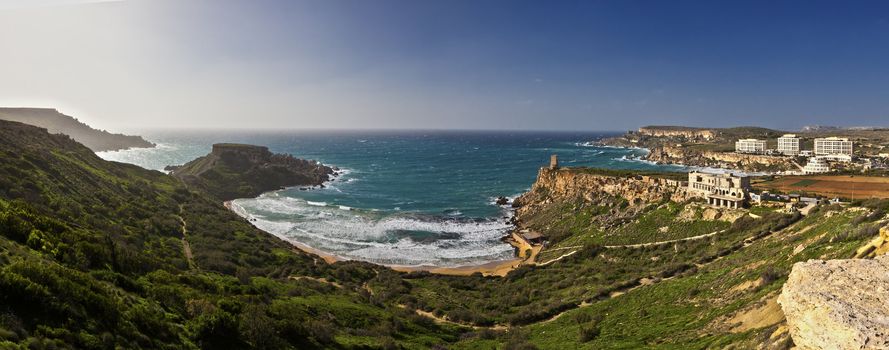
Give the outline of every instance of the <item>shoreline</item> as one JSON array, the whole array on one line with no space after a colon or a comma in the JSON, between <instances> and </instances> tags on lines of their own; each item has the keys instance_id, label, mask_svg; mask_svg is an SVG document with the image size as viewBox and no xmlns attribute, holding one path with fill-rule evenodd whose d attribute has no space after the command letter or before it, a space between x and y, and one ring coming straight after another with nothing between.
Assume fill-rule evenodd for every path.
<instances>
[{"instance_id":1,"label":"shoreline","mask_svg":"<svg viewBox=\"0 0 889 350\"><path fill-rule=\"evenodd\" d=\"M785 175L778 172L764 172L748 171L739 169L708 166L690 165L682 163L672 162L664 162L664 163L653 161L643 158L626 158L625 161L632 161L659 166L671 166L682 167L684 171L697 171L716 174L721 173L726 173L743 174L749 176L764 176ZM632 146L618 146L599 143L597 147L632 150L643 150L649 154L651 153L650 149L644 147Z\"/></svg>"},{"instance_id":2,"label":"shoreline","mask_svg":"<svg viewBox=\"0 0 889 350\"><path fill-rule=\"evenodd\" d=\"M456 266L412 265L402 265L367 262L373 264L387 267L396 271L409 273L424 271L435 274L457 276L468 276L476 273L480 273L485 276L498 276L502 277L525 262L525 259L515 256L508 260L499 260L476 264ZM295 248L300 250L306 253L316 255L329 264L333 264L337 262L353 260L323 251L300 242L286 239L268 232L266 233L283 240ZM233 209L232 200L223 202L225 208L239 216L245 219L249 219L243 216ZM510 241L509 245L516 247L514 243Z\"/></svg>"}]
</instances>

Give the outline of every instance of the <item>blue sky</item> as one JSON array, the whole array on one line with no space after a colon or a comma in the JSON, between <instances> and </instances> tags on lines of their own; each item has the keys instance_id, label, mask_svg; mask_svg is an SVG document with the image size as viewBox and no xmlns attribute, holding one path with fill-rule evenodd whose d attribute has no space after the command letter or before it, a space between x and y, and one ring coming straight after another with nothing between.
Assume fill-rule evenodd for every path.
<instances>
[{"instance_id":1,"label":"blue sky","mask_svg":"<svg viewBox=\"0 0 889 350\"><path fill-rule=\"evenodd\" d=\"M0 1L0 43L9 54L0 55L0 104L53 106L100 127L126 129L151 127L288 128L401 128L623 130L649 124L679 124L701 126L759 125L793 130L806 125L889 125L889 3L845 1L391 1L173 1L161 0L100 2L64 0L40 0L38 7L21 0Z\"/></svg>"}]
</instances>

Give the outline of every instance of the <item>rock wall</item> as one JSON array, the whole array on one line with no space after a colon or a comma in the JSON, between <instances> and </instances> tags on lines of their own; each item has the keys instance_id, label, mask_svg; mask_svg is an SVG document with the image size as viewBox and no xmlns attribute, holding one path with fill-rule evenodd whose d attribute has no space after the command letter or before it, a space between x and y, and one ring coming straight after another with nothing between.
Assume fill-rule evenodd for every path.
<instances>
[{"instance_id":1,"label":"rock wall","mask_svg":"<svg viewBox=\"0 0 889 350\"><path fill-rule=\"evenodd\" d=\"M886 301L889 291L889 256L883 255L874 259L812 260L795 264L778 300L786 317L792 339L799 349L889 349L889 305Z\"/></svg>"},{"instance_id":2,"label":"rock wall","mask_svg":"<svg viewBox=\"0 0 889 350\"><path fill-rule=\"evenodd\" d=\"M709 140L715 138L717 133L715 131L708 129L687 128L667 127L646 126L648 127L642 127L638 129L638 133L644 135L658 137L674 137L697 138L701 138Z\"/></svg>"},{"instance_id":3,"label":"rock wall","mask_svg":"<svg viewBox=\"0 0 889 350\"><path fill-rule=\"evenodd\" d=\"M867 244L856 251L855 258L871 258L879 255L883 255L889 252L889 227L884 227L879 231L879 235Z\"/></svg>"},{"instance_id":4,"label":"rock wall","mask_svg":"<svg viewBox=\"0 0 889 350\"><path fill-rule=\"evenodd\" d=\"M740 154L732 152L723 152L707 151L701 152L689 151L682 147L666 146L659 146L651 149L646 158L648 160L661 163L672 163L696 166L729 167L744 170L758 170L768 168L773 168L777 170L793 170L798 168L792 162L791 158L786 157L746 154Z\"/></svg>"},{"instance_id":5,"label":"rock wall","mask_svg":"<svg viewBox=\"0 0 889 350\"><path fill-rule=\"evenodd\" d=\"M517 216L521 217L523 213L535 210L539 207L553 202L570 201L580 199L586 202L596 202L604 196L612 196L624 198L632 205L645 205L659 202L666 198L679 202L691 198L687 192L683 182L674 180L647 176L635 175L616 176L596 173L587 169L562 168L556 169L540 168L537 179L530 190L513 202L518 206Z\"/></svg>"}]
</instances>

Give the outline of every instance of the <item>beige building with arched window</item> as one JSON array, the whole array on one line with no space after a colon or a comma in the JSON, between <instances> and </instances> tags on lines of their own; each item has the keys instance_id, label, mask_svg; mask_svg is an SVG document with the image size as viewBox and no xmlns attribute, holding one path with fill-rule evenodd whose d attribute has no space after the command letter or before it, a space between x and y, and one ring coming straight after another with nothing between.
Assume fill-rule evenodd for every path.
<instances>
[{"instance_id":1,"label":"beige building with arched window","mask_svg":"<svg viewBox=\"0 0 889 350\"><path fill-rule=\"evenodd\" d=\"M689 172L688 193L707 199L708 204L715 206L733 208L742 208L746 201L748 191L750 187L750 181L748 177L744 176L737 176L733 174L711 174L699 172Z\"/></svg>"}]
</instances>

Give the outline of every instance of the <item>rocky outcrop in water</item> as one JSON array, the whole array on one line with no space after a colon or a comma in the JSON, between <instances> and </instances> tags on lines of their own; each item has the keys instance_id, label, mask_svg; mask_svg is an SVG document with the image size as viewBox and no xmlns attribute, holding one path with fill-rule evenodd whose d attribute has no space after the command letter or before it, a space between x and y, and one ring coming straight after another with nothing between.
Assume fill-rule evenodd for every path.
<instances>
[{"instance_id":1,"label":"rocky outcrop in water","mask_svg":"<svg viewBox=\"0 0 889 350\"><path fill-rule=\"evenodd\" d=\"M889 256L883 255L874 259L812 260L795 264L778 300L784 312L792 339L799 349L889 349L889 305L886 301L889 291Z\"/></svg>"},{"instance_id":2,"label":"rocky outcrop in water","mask_svg":"<svg viewBox=\"0 0 889 350\"><path fill-rule=\"evenodd\" d=\"M192 186L202 189L222 200L227 200L257 196L261 193L291 186L319 186L335 175L335 169L311 160L299 159L289 155L271 153L267 147L241 144L214 144L211 153L181 166L168 167L172 175Z\"/></svg>"},{"instance_id":3,"label":"rocky outcrop in water","mask_svg":"<svg viewBox=\"0 0 889 350\"><path fill-rule=\"evenodd\" d=\"M148 148L156 146L139 136L135 136L119 134L114 134L104 130L96 130L72 117L61 113L54 109L42 108L0 108L0 119L19 122L47 129L48 133L68 135L76 141L86 146L95 152L118 150L132 148Z\"/></svg>"}]
</instances>

